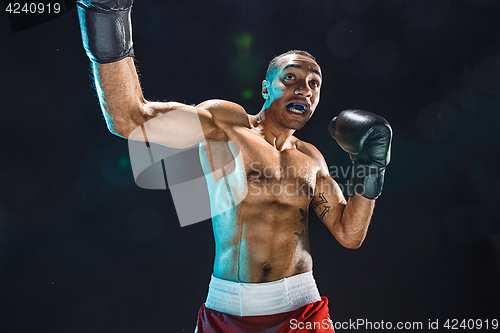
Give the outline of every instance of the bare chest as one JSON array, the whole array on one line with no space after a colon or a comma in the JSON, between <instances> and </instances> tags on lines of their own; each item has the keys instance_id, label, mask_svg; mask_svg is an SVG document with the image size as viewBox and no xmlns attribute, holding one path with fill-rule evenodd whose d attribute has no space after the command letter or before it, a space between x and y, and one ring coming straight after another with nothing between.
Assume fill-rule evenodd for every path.
<instances>
[{"instance_id":1,"label":"bare chest","mask_svg":"<svg viewBox=\"0 0 500 333\"><path fill-rule=\"evenodd\" d=\"M279 197L280 201L287 200L299 197L309 198L314 191L316 179L317 166L313 159L293 146L290 148L278 151L265 140L251 133L242 133L234 138L243 158L246 180L247 181L250 195L255 194L261 195L264 197Z\"/></svg>"}]
</instances>

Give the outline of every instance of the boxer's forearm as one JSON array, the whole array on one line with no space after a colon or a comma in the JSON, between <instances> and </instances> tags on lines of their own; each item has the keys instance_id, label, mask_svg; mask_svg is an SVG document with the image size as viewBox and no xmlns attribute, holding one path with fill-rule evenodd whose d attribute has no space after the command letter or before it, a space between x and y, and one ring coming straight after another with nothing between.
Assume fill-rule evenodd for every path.
<instances>
[{"instance_id":1,"label":"boxer's forearm","mask_svg":"<svg viewBox=\"0 0 500 333\"><path fill-rule=\"evenodd\" d=\"M368 228L375 204L375 200L367 199L357 193L356 193L351 197L350 197L342 213L342 216L340 220L335 226L334 235L341 245L345 247L355 249L360 247L366 236Z\"/></svg>"},{"instance_id":2,"label":"boxer's forearm","mask_svg":"<svg viewBox=\"0 0 500 333\"><path fill-rule=\"evenodd\" d=\"M102 110L104 114L109 130L113 133L127 138L130 132L147 120L144 111L144 107L146 102L143 96L135 66L134 61L132 57L127 57L119 61L105 64L92 63L96 89Z\"/></svg>"},{"instance_id":3,"label":"boxer's forearm","mask_svg":"<svg viewBox=\"0 0 500 333\"><path fill-rule=\"evenodd\" d=\"M143 97L133 59L134 52L133 48L132 33L131 11L133 0L77 0L77 11L80 24L83 46L91 62L95 81L95 86L108 127L112 133L128 138L129 133L147 120L144 110L145 101Z\"/></svg>"}]
</instances>

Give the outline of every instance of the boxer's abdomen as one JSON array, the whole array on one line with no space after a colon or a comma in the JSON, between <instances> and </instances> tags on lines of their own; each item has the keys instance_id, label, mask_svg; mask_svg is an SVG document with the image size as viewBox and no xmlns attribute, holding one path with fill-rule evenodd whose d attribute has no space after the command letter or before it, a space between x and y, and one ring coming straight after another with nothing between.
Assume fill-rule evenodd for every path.
<instances>
[{"instance_id":1,"label":"boxer's abdomen","mask_svg":"<svg viewBox=\"0 0 500 333\"><path fill-rule=\"evenodd\" d=\"M298 208L294 205L286 205L279 203L260 203L260 209L244 201L239 205L236 219L232 218L231 214L226 214L213 218L214 230L216 245L216 256L214 266L214 275L219 278L235 281L256 283L272 281L308 271L312 269L312 260L309 249L307 211Z\"/></svg>"}]
</instances>

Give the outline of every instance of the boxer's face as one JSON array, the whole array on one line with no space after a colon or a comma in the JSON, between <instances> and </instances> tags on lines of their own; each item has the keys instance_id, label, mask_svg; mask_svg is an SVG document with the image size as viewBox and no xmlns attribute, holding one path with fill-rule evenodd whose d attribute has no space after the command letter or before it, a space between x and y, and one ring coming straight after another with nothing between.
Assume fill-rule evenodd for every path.
<instances>
[{"instance_id":1,"label":"boxer's face","mask_svg":"<svg viewBox=\"0 0 500 333\"><path fill-rule=\"evenodd\" d=\"M320 67L316 62L308 57L298 54L292 54L279 59L277 68L268 79L263 81L263 87L262 92L266 101L263 108L269 108L271 116L283 127L296 130L302 128L312 115L319 102L320 96L320 91L322 80Z\"/></svg>"}]
</instances>

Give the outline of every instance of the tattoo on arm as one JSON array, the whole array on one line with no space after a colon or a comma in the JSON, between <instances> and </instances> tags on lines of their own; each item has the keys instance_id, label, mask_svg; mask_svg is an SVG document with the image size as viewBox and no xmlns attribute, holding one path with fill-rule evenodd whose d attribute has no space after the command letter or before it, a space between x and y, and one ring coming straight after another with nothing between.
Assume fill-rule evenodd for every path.
<instances>
[{"instance_id":1,"label":"tattoo on arm","mask_svg":"<svg viewBox=\"0 0 500 333\"><path fill-rule=\"evenodd\" d=\"M323 211L319 215L320 219L324 219L323 218L328 211L330 210L331 206L327 206L325 205L329 203L328 202L324 195L324 192L320 193L319 194L319 199L315 204L314 202L313 208L315 209L319 206L323 204L324 204L323 209Z\"/></svg>"}]
</instances>

